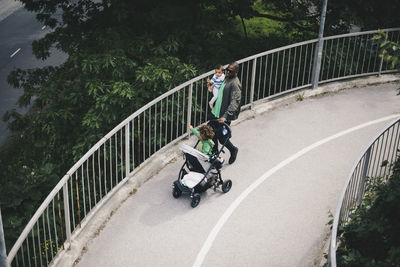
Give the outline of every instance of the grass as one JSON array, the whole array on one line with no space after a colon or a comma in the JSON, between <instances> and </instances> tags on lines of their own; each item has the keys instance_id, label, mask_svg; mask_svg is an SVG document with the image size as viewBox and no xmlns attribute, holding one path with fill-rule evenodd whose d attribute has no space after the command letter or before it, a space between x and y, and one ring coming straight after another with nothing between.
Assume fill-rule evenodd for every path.
<instances>
[{"instance_id":1,"label":"grass","mask_svg":"<svg viewBox=\"0 0 400 267\"><path fill-rule=\"evenodd\" d=\"M297 41L305 38L309 40L308 35L304 35L304 33L294 30L288 32L287 27L287 23L266 18L260 17L255 17L248 19L243 19L246 27L248 38L253 40L256 39L265 39L267 43L270 38L278 38L282 40L287 40L292 38ZM261 14L267 14L272 15L279 16L268 11L263 1L258 0L254 3L253 8ZM239 16L236 16L235 30L243 36L245 35L241 20Z\"/></svg>"},{"instance_id":2,"label":"grass","mask_svg":"<svg viewBox=\"0 0 400 267\"><path fill-rule=\"evenodd\" d=\"M258 38L267 37L272 34L277 35L281 35L285 25L284 23L266 18L259 17L255 17L250 19L244 19L245 25L246 25L247 33L249 38ZM265 9L264 4L261 0L257 0L254 4L253 8L257 11L262 14L267 14ZM244 31L239 17L237 17L237 26L243 34L244 36Z\"/></svg>"},{"instance_id":3,"label":"grass","mask_svg":"<svg viewBox=\"0 0 400 267\"><path fill-rule=\"evenodd\" d=\"M137 190L138 189L134 188L130 191L129 195L133 195L136 194Z\"/></svg>"},{"instance_id":4,"label":"grass","mask_svg":"<svg viewBox=\"0 0 400 267\"><path fill-rule=\"evenodd\" d=\"M272 34L277 35L282 35L282 29L284 28L284 24L280 22L265 18L257 17L249 19L244 19L245 26L247 31L248 37L252 39L259 38L266 38ZM239 16L236 17L236 23L235 27L237 32L240 32L244 37L244 30Z\"/></svg>"},{"instance_id":5,"label":"grass","mask_svg":"<svg viewBox=\"0 0 400 267\"><path fill-rule=\"evenodd\" d=\"M304 99L304 93L300 93L296 96L296 100L299 101L303 101Z\"/></svg>"}]
</instances>

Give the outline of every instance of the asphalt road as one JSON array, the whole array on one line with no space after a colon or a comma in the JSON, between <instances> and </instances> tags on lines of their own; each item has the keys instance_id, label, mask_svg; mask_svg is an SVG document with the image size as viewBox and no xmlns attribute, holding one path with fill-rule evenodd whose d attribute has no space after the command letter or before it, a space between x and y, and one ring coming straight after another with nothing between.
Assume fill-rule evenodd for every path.
<instances>
[{"instance_id":1,"label":"asphalt road","mask_svg":"<svg viewBox=\"0 0 400 267\"><path fill-rule=\"evenodd\" d=\"M171 187L183 162L181 158L169 164L150 180L141 186L135 194L127 199L89 243L85 243L85 251L78 265L84 267L121 266L183 266L239 266L273 266L319 266L329 231L327 223L330 219L328 213L334 211L346 179L354 163L374 137L392 121L400 116L400 97L396 95L396 83L352 89L310 98L263 113L234 126L232 142L240 148L237 160L234 164L225 166L222 172L223 177L233 180L232 190L226 194L210 190L203 194L199 206L194 209L190 208L190 198L183 196L177 200L172 197Z\"/></svg>"},{"instance_id":2,"label":"asphalt road","mask_svg":"<svg viewBox=\"0 0 400 267\"><path fill-rule=\"evenodd\" d=\"M19 108L16 104L19 97L23 94L23 89L16 89L10 86L6 81L9 73L16 68L26 69L51 65L58 65L65 61L67 55L57 50L52 50L51 57L44 61L36 59L32 53L32 49L31 45L33 41L42 38L49 30L36 20L35 14L27 11L23 8L18 8L18 5L8 0L3 0L0 4L2 8L0 12L0 41L0 119L6 111L11 109L15 109L20 112L25 113L30 107ZM6 122L0 120L0 145L2 145L10 134Z\"/></svg>"}]
</instances>

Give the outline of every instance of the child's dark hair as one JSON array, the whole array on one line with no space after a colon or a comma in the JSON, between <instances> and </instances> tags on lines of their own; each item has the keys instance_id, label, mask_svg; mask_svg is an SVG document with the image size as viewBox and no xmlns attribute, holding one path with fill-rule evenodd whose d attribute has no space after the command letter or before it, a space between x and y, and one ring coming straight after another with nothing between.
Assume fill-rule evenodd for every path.
<instances>
[{"instance_id":1,"label":"child's dark hair","mask_svg":"<svg viewBox=\"0 0 400 267\"><path fill-rule=\"evenodd\" d=\"M221 64L217 64L215 67L215 69L219 69L223 68L223 65Z\"/></svg>"},{"instance_id":2,"label":"child's dark hair","mask_svg":"<svg viewBox=\"0 0 400 267\"><path fill-rule=\"evenodd\" d=\"M214 133L212 127L208 125L203 125L199 127L199 132L206 140L211 139L213 139L214 135Z\"/></svg>"}]
</instances>

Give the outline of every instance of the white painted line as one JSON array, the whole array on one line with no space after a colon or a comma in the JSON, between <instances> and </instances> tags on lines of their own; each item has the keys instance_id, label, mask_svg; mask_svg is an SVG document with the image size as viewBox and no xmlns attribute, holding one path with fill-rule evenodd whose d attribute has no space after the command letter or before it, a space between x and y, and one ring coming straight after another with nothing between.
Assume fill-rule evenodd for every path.
<instances>
[{"instance_id":1,"label":"white painted line","mask_svg":"<svg viewBox=\"0 0 400 267\"><path fill-rule=\"evenodd\" d=\"M247 189L242 192L228 208L220 218L217 223L211 231L197 256L195 261L192 267L200 267L202 264L216 237L226 222L243 200L255 189L269 177L276 172L290 163L295 160L314 149L326 143L350 133L372 125L399 117L399 114L396 114L365 123L343 131L323 139L299 151L288 158L284 160L265 173L259 178L250 185Z\"/></svg>"},{"instance_id":2,"label":"white painted line","mask_svg":"<svg viewBox=\"0 0 400 267\"><path fill-rule=\"evenodd\" d=\"M43 31L46 27L46 25L42 27L42 29Z\"/></svg>"},{"instance_id":3,"label":"white painted line","mask_svg":"<svg viewBox=\"0 0 400 267\"><path fill-rule=\"evenodd\" d=\"M21 49L22 48L18 48L10 57L11 58L17 54Z\"/></svg>"}]
</instances>

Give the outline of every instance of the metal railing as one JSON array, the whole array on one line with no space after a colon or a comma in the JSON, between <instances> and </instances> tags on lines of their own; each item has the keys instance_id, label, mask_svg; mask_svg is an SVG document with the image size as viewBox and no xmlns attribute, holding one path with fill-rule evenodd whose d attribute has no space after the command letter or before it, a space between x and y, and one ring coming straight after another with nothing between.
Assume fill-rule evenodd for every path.
<instances>
[{"instance_id":1,"label":"metal railing","mask_svg":"<svg viewBox=\"0 0 400 267\"><path fill-rule=\"evenodd\" d=\"M359 160L354 166L347 180L335 212L328 255L328 266L336 267L336 253L338 228L345 226L349 220L349 216L355 208L360 204L365 192L366 181L367 177L374 179L379 177L386 179L390 176L392 164L396 160L400 146L400 119L398 119L377 136L362 155Z\"/></svg>"},{"instance_id":2,"label":"metal railing","mask_svg":"<svg viewBox=\"0 0 400 267\"><path fill-rule=\"evenodd\" d=\"M102 206L128 179L141 164L145 164L156 152L169 146L188 136L187 126L191 124L197 126L209 120L208 97L205 78L213 74L213 70L180 85L155 99L138 110L122 122L96 144L72 167L51 192L36 212L9 253L7 259L14 266L46 266L58 260L57 255L62 251L70 247L71 241ZM242 83L242 108L249 108L255 103L301 89L311 87L312 70L316 46L318 39L314 39L261 53L238 61L240 69L239 78ZM388 65L383 63L378 54L378 44L370 38L378 31L362 32L324 38L324 47L320 75L320 83L347 78L391 72ZM398 41L400 36L400 28L386 30L390 40Z\"/></svg>"}]
</instances>

